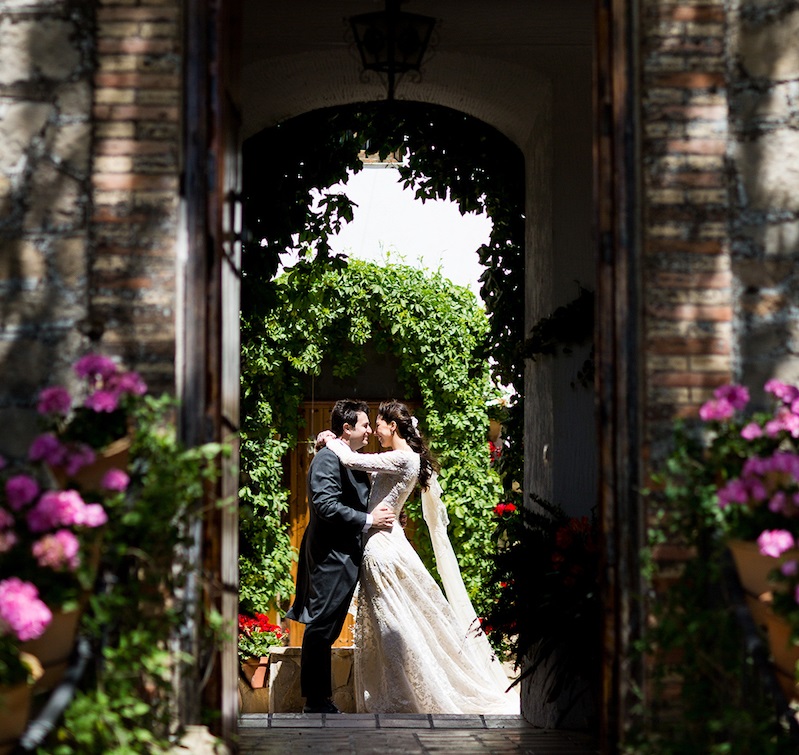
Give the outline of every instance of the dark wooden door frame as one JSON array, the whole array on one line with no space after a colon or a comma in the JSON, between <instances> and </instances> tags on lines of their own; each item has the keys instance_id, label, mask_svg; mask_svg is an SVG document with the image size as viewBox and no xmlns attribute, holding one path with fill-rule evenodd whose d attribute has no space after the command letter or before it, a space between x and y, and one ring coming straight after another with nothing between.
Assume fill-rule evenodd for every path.
<instances>
[{"instance_id":1,"label":"dark wooden door frame","mask_svg":"<svg viewBox=\"0 0 799 755\"><path fill-rule=\"evenodd\" d=\"M641 373L640 250L640 198L638 109L638 21L636 0L597 0L596 31L594 176L596 219L597 287L596 347L599 463L599 505L603 537L603 611L601 736L603 753L617 752L634 718L635 688L643 688L643 673L633 647L642 632L644 612L639 554L644 540L644 522L639 493L641 480L643 383Z\"/></svg>"}]
</instances>

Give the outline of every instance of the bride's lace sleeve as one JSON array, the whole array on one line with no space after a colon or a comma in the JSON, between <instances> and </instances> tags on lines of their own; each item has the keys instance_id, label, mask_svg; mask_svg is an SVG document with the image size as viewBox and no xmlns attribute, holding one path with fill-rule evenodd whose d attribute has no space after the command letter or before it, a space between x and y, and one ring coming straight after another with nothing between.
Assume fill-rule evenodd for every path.
<instances>
[{"instance_id":1,"label":"bride's lace sleeve","mask_svg":"<svg viewBox=\"0 0 799 755\"><path fill-rule=\"evenodd\" d=\"M339 439L328 441L327 447L334 451L344 465L349 468L374 473L401 473L411 465L413 455L402 451L389 451L378 453L359 453L352 451L348 445Z\"/></svg>"}]
</instances>

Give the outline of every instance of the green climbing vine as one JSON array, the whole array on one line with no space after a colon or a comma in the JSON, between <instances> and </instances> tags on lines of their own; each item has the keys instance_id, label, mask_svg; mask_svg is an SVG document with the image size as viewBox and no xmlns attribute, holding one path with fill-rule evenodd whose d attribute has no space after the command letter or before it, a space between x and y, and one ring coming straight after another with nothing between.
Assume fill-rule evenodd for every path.
<instances>
[{"instance_id":1,"label":"green climbing vine","mask_svg":"<svg viewBox=\"0 0 799 755\"><path fill-rule=\"evenodd\" d=\"M248 513L242 527L241 598L246 607L259 610L291 593L291 583L266 571L276 571L275 553L286 567L290 556L285 530L276 525L276 517L286 509L287 491L280 489L282 455L304 437L298 416L308 376L320 374L324 358L339 378L354 377L365 362L367 345L398 358L398 378L409 396L419 396L422 407L416 412L442 466L440 478L451 520L450 534L470 592L475 596L489 575L493 509L502 494L497 474L491 468L487 440L488 424L487 403L497 395L490 381L484 345L489 323L474 294L437 274L401 265L383 265L352 260L347 266L323 268L304 260L274 280L275 306L269 314L247 325L250 336L243 345L244 405L243 464L247 477L241 496ZM410 507L410 516L419 518L417 500ZM430 566L429 545L419 547Z\"/></svg>"}]
</instances>

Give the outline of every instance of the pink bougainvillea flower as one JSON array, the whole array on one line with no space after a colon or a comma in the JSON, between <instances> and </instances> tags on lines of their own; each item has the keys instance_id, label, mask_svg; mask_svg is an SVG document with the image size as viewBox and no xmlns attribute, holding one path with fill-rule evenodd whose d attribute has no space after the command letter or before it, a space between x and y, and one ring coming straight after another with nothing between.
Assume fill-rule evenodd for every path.
<instances>
[{"instance_id":1,"label":"pink bougainvillea flower","mask_svg":"<svg viewBox=\"0 0 799 755\"><path fill-rule=\"evenodd\" d=\"M796 560L788 559L780 566L780 570L783 575L789 577L799 574L799 564Z\"/></svg>"},{"instance_id":2,"label":"pink bougainvillea flower","mask_svg":"<svg viewBox=\"0 0 799 755\"><path fill-rule=\"evenodd\" d=\"M725 486L718 490L718 504L722 509L731 503L736 503L743 504L747 502L749 497L749 493L747 488L741 479L732 479Z\"/></svg>"},{"instance_id":3,"label":"pink bougainvillea flower","mask_svg":"<svg viewBox=\"0 0 799 755\"><path fill-rule=\"evenodd\" d=\"M82 468L94 462L96 458L95 452L88 446L84 444L78 444L67 451L64 463L65 468L68 475L74 475Z\"/></svg>"},{"instance_id":4,"label":"pink bougainvillea flower","mask_svg":"<svg viewBox=\"0 0 799 755\"><path fill-rule=\"evenodd\" d=\"M46 433L35 438L30 447L28 453L28 459L31 461L43 461L52 466L61 466L65 460L67 451L64 446L53 433Z\"/></svg>"},{"instance_id":5,"label":"pink bougainvillea flower","mask_svg":"<svg viewBox=\"0 0 799 755\"><path fill-rule=\"evenodd\" d=\"M776 379L773 379L766 382L764 386L764 390L778 398L786 404L790 404L799 397L799 388L788 385Z\"/></svg>"},{"instance_id":6,"label":"pink bougainvillea flower","mask_svg":"<svg viewBox=\"0 0 799 755\"><path fill-rule=\"evenodd\" d=\"M40 566L58 571L68 570L73 572L80 564L79 551L80 547L78 537L68 529L62 529L46 535L32 544L32 553Z\"/></svg>"},{"instance_id":7,"label":"pink bougainvillea flower","mask_svg":"<svg viewBox=\"0 0 799 755\"><path fill-rule=\"evenodd\" d=\"M86 505L78 492L74 490L64 490L62 491L46 491L41 497L35 506L27 512L27 519L28 525L33 532L42 532L64 526L72 526L82 524Z\"/></svg>"},{"instance_id":8,"label":"pink bougainvillea flower","mask_svg":"<svg viewBox=\"0 0 799 755\"><path fill-rule=\"evenodd\" d=\"M135 395L144 395L147 391L147 386L145 382L138 373L130 371L116 375L109 379L107 385L108 389L120 393L129 393Z\"/></svg>"},{"instance_id":9,"label":"pink bougainvillea flower","mask_svg":"<svg viewBox=\"0 0 799 755\"><path fill-rule=\"evenodd\" d=\"M43 414L48 414L67 415L70 409L72 401L69 393L65 387L58 386L43 389L39 394L37 409L38 413Z\"/></svg>"},{"instance_id":10,"label":"pink bougainvillea flower","mask_svg":"<svg viewBox=\"0 0 799 755\"><path fill-rule=\"evenodd\" d=\"M115 411L119 405L119 398L117 393L109 390L98 390L88 396L84 403L84 406L98 413Z\"/></svg>"},{"instance_id":11,"label":"pink bougainvillea flower","mask_svg":"<svg viewBox=\"0 0 799 755\"><path fill-rule=\"evenodd\" d=\"M786 513L786 504L787 500L784 491L776 491L769 501L768 506L769 510L775 513Z\"/></svg>"},{"instance_id":12,"label":"pink bougainvillea flower","mask_svg":"<svg viewBox=\"0 0 799 755\"><path fill-rule=\"evenodd\" d=\"M746 387L738 385L726 385L718 388L714 391L715 398L721 401L727 401L734 409L739 410L744 408L748 403L750 399L749 391Z\"/></svg>"},{"instance_id":13,"label":"pink bougainvillea flower","mask_svg":"<svg viewBox=\"0 0 799 755\"><path fill-rule=\"evenodd\" d=\"M105 381L118 372L118 368L115 362L111 359L102 355L90 354L83 357L76 362L74 366L74 371L79 377L84 378L99 379Z\"/></svg>"},{"instance_id":14,"label":"pink bougainvillea flower","mask_svg":"<svg viewBox=\"0 0 799 755\"><path fill-rule=\"evenodd\" d=\"M24 642L40 637L52 619L52 614L46 604L39 599L37 587L29 582L24 582L16 577L11 577L0 582L0 631L4 634L12 634L19 640Z\"/></svg>"},{"instance_id":15,"label":"pink bougainvillea flower","mask_svg":"<svg viewBox=\"0 0 799 755\"><path fill-rule=\"evenodd\" d=\"M21 474L10 477L6 482L5 489L7 501L10 508L15 511L19 511L24 507L31 503L36 498L40 491L38 483L31 477L25 474Z\"/></svg>"},{"instance_id":16,"label":"pink bougainvillea flower","mask_svg":"<svg viewBox=\"0 0 799 755\"><path fill-rule=\"evenodd\" d=\"M76 524L91 528L99 527L105 524L108 520L107 514L101 504L97 503L91 503L85 505L80 516L80 521Z\"/></svg>"},{"instance_id":17,"label":"pink bougainvillea flower","mask_svg":"<svg viewBox=\"0 0 799 755\"><path fill-rule=\"evenodd\" d=\"M751 422L744 427L741 431L741 435L744 439L751 440L761 437L763 435L763 431L761 427L755 422Z\"/></svg>"},{"instance_id":18,"label":"pink bougainvillea flower","mask_svg":"<svg viewBox=\"0 0 799 755\"><path fill-rule=\"evenodd\" d=\"M722 398L720 399L713 399L703 404L699 411L700 418L705 421L722 421L730 418L735 414L735 409L728 399Z\"/></svg>"},{"instance_id":19,"label":"pink bougainvillea flower","mask_svg":"<svg viewBox=\"0 0 799 755\"><path fill-rule=\"evenodd\" d=\"M129 477L122 469L112 468L102 477L101 486L105 490L121 492L127 489L129 482Z\"/></svg>"},{"instance_id":20,"label":"pink bougainvillea flower","mask_svg":"<svg viewBox=\"0 0 799 755\"><path fill-rule=\"evenodd\" d=\"M761 533L757 540L759 551L762 555L769 556L773 558L777 558L787 551L794 547L795 543L792 534L785 530L766 530Z\"/></svg>"}]
</instances>

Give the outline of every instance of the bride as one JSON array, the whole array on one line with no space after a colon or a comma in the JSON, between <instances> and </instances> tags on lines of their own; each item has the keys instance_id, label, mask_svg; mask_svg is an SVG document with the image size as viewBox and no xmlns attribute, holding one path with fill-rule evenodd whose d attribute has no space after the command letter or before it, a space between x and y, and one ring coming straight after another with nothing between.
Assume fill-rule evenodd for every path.
<instances>
[{"instance_id":1,"label":"bride","mask_svg":"<svg viewBox=\"0 0 799 755\"><path fill-rule=\"evenodd\" d=\"M373 454L356 453L339 440L319 436L347 467L373 473L369 510L382 503L392 507L397 517L392 530L370 530L366 536L357 600L355 672L356 698L359 712L463 714L467 713L518 714L520 709L517 688L506 691L510 683L480 626L465 589L446 531L447 516L441 500L431 454L406 406L395 400L380 404L375 430L384 453ZM447 594L446 598L407 539L398 521L401 510L417 483L421 486L424 517L430 528L437 565Z\"/></svg>"}]
</instances>

